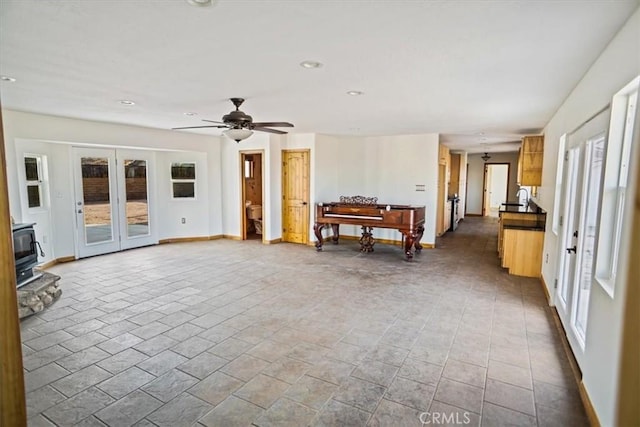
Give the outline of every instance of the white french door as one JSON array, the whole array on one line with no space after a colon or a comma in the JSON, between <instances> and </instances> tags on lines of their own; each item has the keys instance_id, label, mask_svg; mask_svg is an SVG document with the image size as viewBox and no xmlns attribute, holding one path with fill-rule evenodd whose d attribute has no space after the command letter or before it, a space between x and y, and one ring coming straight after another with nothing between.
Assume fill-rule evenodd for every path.
<instances>
[{"instance_id":1,"label":"white french door","mask_svg":"<svg viewBox=\"0 0 640 427\"><path fill-rule=\"evenodd\" d=\"M154 153L145 151L95 148L73 147L73 156L75 185L76 247L77 257L82 258L158 243L152 218L153 204L151 176L153 176Z\"/></svg>"},{"instance_id":2,"label":"white french door","mask_svg":"<svg viewBox=\"0 0 640 427\"><path fill-rule=\"evenodd\" d=\"M609 115L607 110L585 125L569 137L564 159L565 163L563 181L559 250L560 256L558 287L555 297L555 301L557 309L578 364L582 364L583 354L586 344L587 324L591 287L593 280L598 218L600 210L601 187L604 155L606 142L605 133Z\"/></svg>"}]
</instances>

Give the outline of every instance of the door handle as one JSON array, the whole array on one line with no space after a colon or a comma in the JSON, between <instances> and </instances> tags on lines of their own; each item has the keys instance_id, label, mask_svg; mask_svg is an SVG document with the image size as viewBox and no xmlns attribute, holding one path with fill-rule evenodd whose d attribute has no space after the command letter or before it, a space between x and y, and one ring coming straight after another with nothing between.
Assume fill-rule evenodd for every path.
<instances>
[{"instance_id":1,"label":"door handle","mask_svg":"<svg viewBox=\"0 0 640 427\"><path fill-rule=\"evenodd\" d=\"M570 248L566 248L567 252L569 253L567 254L571 254L571 252L575 253L577 252L577 248L575 244L574 246Z\"/></svg>"},{"instance_id":2,"label":"door handle","mask_svg":"<svg viewBox=\"0 0 640 427\"><path fill-rule=\"evenodd\" d=\"M308 203L306 202L301 202L303 203L301 204L306 206Z\"/></svg>"},{"instance_id":3,"label":"door handle","mask_svg":"<svg viewBox=\"0 0 640 427\"><path fill-rule=\"evenodd\" d=\"M80 209L78 209L77 213L80 214L84 212Z\"/></svg>"}]
</instances>

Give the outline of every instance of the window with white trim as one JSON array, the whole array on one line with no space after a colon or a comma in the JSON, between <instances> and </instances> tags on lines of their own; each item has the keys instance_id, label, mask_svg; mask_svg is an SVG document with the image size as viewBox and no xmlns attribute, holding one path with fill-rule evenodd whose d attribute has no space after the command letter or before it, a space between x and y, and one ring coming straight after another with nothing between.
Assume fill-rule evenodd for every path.
<instances>
[{"instance_id":1,"label":"window with white trim","mask_svg":"<svg viewBox=\"0 0 640 427\"><path fill-rule=\"evenodd\" d=\"M632 142L640 82L640 75L613 97L611 119L602 192L602 200L596 262L596 280L613 299L623 233L623 226L628 196L634 196L628 194L629 169L631 158Z\"/></svg>"},{"instance_id":2,"label":"window with white trim","mask_svg":"<svg viewBox=\"0 0 640 427\"><path fill-rule=\"evenodd\" d=\"M43 174L42 157L38 155L24 154L24 161L26 185L27 205L29 209L43 207Z\"/></svg>"},{"instance_id":3,"label":"window with white trim","mask_svg":"<svg viewBox=\"0 0 640 427\"><path fill-rule=\"evenodd\" d=\"M191 162L175 162L171 164L171 173L172 195L173 199L195 199L196 196L195 187L196 178L195 163Z\"/></svg>"}]
</instances>

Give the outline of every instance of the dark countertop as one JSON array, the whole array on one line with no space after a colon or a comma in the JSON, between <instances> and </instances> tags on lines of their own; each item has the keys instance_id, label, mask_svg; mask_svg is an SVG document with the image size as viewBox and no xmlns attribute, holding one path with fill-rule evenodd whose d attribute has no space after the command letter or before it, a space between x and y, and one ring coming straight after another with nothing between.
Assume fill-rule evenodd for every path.
<instances>
[{"instance_id":1,"label":"dark countertop","mask_svg":"<svg viewBox=\"0 0 640 427\"><path fill-rule=\"evenodd\" d=\"M533 214L546 214L546 211L540 208L533 202L529 202L529 204L524 206L505 205L501 205L500 210L499 208L499 213L506 212L518 213ZM519 203L516 201L514 202L505 202L508 203Z\"/></svg>"},{"instance_id":2,"label":"dark countertop","mask_svg":"<svg viewBox=\"0 0 640 427\"><path fill-rule=\"evenodd\" d=\"M538 231L545 232L545 221L533 221L518 219L502 219L502 225L503 229L513 229L534 231Z\"/></svg>"}]
</instances>

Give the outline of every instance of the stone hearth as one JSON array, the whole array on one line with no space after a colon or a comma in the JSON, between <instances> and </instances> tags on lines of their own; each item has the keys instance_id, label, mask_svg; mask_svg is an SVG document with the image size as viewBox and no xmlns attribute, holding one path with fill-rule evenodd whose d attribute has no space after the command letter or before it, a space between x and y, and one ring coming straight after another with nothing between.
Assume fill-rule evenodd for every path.
<instances>
[{"instance_id":1,"label":"stone hearth","mask_svg":"<svg viewBox=\"0 0 640 427\"><path fill-rule=\"evenodd\" d=\"M17 295L19 318L23 318L36 313L40 312L58 300L62 293L58 283L60 276L43 271L41 277L17 289Z\"/></svg>"}]
</instances>

